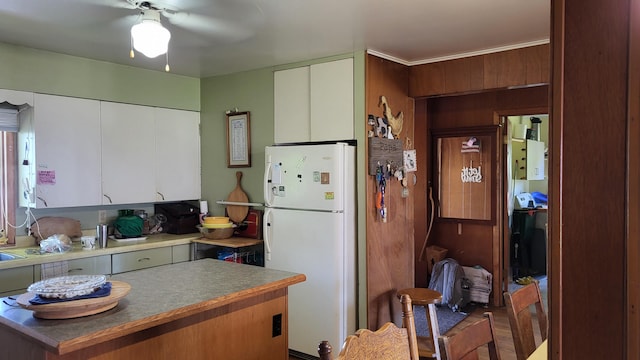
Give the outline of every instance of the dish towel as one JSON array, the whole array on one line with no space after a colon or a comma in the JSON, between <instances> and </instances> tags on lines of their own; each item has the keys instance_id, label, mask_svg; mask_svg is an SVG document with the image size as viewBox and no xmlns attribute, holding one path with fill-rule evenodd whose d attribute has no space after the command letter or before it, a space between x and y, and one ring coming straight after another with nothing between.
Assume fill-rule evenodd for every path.
<instances>
[{"instance_id":1,"label":"dish towel","mask_svg":"<svg viewBox=\"0 0 640 360\"><path fill-rule=\"evenodd\" d=\"M67 276L69 271L68 266L68 261L59 261L57 262L47 263L41 264L41 280L44 280L50 278L62 276Z\"/></svg>"}]
</instances>

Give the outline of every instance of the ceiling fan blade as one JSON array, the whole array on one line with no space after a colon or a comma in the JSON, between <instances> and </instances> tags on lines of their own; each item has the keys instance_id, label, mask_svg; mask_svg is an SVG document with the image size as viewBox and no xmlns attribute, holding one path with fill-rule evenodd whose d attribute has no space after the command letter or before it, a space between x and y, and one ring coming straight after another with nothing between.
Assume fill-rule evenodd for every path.
<instances>
[{"instance_id":1,"label":"ceiling fan blade","mask_svg":"<svg viewBox=\"0 0 640 360\"><path fill-rule=\"evenodd\" d=\"M188 30L192 32L201 34L207 36L233 42L243 40L253 36L253 31L246 27L241 26L241 24L221 19L216 19L209 17L192 13L184 12L174 12L166 10L163 13L167 18L171 24Z\"/></svg>"},{"instance_id":2,"label":"ceiling fan blade","mask_svg":"<svg viewBox=\"0 0 640 360\"><path fill-rule=\"evenodd\" d=\"M137 9L138 7L137 2L132 0L86 0L86 2L95 5L114 8L121 9Z\"/></svg>"}]
</instances>

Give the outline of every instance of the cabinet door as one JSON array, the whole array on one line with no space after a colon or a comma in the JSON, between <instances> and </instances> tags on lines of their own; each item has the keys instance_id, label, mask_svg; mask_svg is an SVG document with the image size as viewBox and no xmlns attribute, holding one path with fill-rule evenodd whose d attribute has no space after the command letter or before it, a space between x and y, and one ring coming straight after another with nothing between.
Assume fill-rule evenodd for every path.
<instances>
[{"instance_id":1,"label":"cabinet door","mask_svg":"<svg viewBox=\"0 0 640 360\"><path fill-rule=\"evenodd\" d=\"M545 172L544 169L544 143L539 141L527 140L526 145L527 151L527 163L526 167L527 171L527 180L543 180Z\"/></svg>"},{"instance_id":2,"label":"cabinet door","mask_svg":"<svg viewBox=\"0 0 640 360\"><path fill-rule=\"evenodd\" d=\"M160 108L155 108L156 149L156 201L171 201L199 199L201 194L200 132L199 128L200 120L199 113L195 112Z\"/></svg>"},{"instance_id":3,"label":"cabinet door","mask_svg":"<svg viewBox=\"0 0 640 360\"><path fill-rule=\"evenodd\" d=\"M121 204L154 202L156 193L155 174L155 134L154 111L152 107L106 102L101 102L102 158L102 182L103 204Z\"/></svg>"},{"instance_id":4,"label":"cabinet door","mask_svg":"<svg viewBox=\"0 0 640 360\"><path fill-rule=\"evenodd\" d=\"M101 205L101 150L100 127L100 105L99 101L67 97L35 94L33 113L29 123L23 124L21 129L30 133L22 140L26 143L21 146L27 154L30 148L34 155L29 165L31 174L29 183L36 188L34 199L36 208L48 208Z\"/></svg>"},{"instance_id":5,"label":"cabinet door","mask_svg":"<svg viewBox=\"0 0 640 360\"><path fill-rule=\"evenodd\" d=\"M527 161L526 142L522 141L512 141L512 175L515 180L526 180L527 174L526 165L527 167Z\"/></svg>"},{"instance_id":6,"label":"cabinet door","mask_svg":"<svg viewBox=\"0 0 640 360\"><path fill-rule=\"evenodd\" d=\"M0 293L5 294L16 294L24 292L25 289L34 282L33 266L22 266L24 267L10 268L0 271Z\"/></svg>"},{"instance_id":7,"label":"cabinet door","mask_svg":"<svg viewBox=\"0 0 640 360\"><path fill-rule=\"evenodd\" d=\"M190 244L185 244L181 245L177 245L172 247L172 261L173 263L184 262L191 260L191 253L192 245Z\"/></svg>"},{"instance_id":8,"label":"cabinet door","mask_svg":"<svg viewBox=\"0 0 640 360\"><path fill-rule=\"evenodd\" d=\"M311 65L310 70L310 141L344 140L354 139L353 78L353 58L349 58L341 60Z\"/></svg>"},{"instance_id":9,"label":"cabinet door","mask_svg":"<svg viewBox=\"0 0 640 360\"><path fill-rule=\"evenodd\" d=\"M113 274L141 269L168 264L172 264L172 251L171 247L165 247L161 248L157 248L153 249L136 251L118 254L114 254L112 257L112 270Z\"/></svg>"},{"instance_id":10,"label":"cabinet door","mask_svg":"<svg viewBox=\"0 0 640 360\"><path fill-rule=\"evenodd\" d=\"M310 98L309 75L309 66L302 67L274 72L274 143L280 143L303 142L310 140Z\"/></svg>"}]
</instances>

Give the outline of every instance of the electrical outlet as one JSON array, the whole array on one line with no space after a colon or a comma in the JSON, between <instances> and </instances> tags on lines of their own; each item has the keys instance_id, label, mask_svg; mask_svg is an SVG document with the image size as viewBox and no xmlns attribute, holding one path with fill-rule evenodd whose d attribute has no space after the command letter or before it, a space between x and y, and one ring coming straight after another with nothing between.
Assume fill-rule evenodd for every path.
<instances>
[{"instance_id":1,"label":"electrical outlet","mask_svg":"<svg viewBox=\"0 0 640 360\"><path fill-rule=\"evenodd\" d=\"M98 213L98 223L101 224L106 224L107 219L106 218L106 210L99 210Z\"/></svg>"},{"instance_id":2,"label":"electrical outlet","mask_svg":"<svg viewBox=\"0 0 640 360\"><path fill-rule=\"evenodd\" d=\"M276 337L281 335L282 333L282 315L281 313L273 316L272 323L272 337Z\"/></svg>"}]
</instances>

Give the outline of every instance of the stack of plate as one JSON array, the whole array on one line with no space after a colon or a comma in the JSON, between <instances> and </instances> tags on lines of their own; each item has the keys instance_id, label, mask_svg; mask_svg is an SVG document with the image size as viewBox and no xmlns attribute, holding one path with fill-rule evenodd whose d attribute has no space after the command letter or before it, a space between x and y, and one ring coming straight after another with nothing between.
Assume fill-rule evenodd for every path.
<instances>
[{"instance_id":1,"label":"stack of plate","mask_svg":"<svg viewBox=\"0 0 640 360\"><path fill-rule=\"evenodd\" d=\"M40 281L30 285L27 291L38 295L43 298L60 299L69 299L80 296L91 294L105 284L106 280L106 276L102 275L74 275L70 276L64 276L52 278Z\"/></svg>"}]
</instances>

